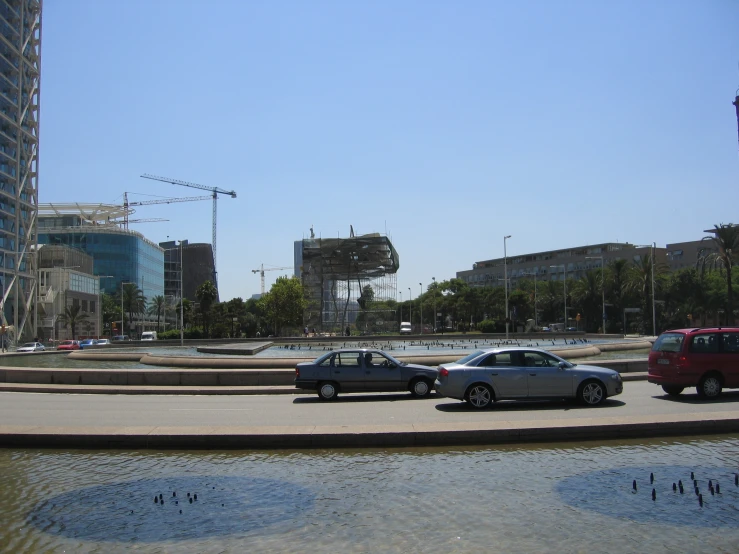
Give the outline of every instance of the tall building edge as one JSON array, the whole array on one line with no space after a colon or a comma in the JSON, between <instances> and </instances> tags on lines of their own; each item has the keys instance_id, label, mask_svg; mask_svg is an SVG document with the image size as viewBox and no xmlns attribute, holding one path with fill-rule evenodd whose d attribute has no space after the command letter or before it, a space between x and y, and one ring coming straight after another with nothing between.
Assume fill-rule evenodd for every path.
<instances>
[{"instance_id":1,"label":"tall building edge","mask_svg":"<svg viewBox=\"0 0 739 554\"><path fill-rule=\"evenodd\" d=\"M40 88L41 76L41 52L42 0L0 0L0 83L0 221L0 244L2 293L0 311L3 326L11 325L16 339L35 336L38 320L36 297L38 282L36 253L37 241Z\"/></svg>"}]
</instances>

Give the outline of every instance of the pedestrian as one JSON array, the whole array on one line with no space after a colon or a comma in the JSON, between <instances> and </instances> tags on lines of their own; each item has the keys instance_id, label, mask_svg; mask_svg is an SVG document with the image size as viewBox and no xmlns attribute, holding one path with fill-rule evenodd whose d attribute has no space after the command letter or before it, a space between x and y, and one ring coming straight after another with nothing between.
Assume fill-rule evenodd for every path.
<instances>
[{"instance_id":1,"label":"pedestrian","mask_svg":"<svg viewBox=\"0 0 739 554\"><path fill-rule=\"evenodd\" d=\"M304 336L307 337L308 335L308 328L306 325L304 328Z\"/></svg>"},{"instance_id":2,"label":"pedestrian","mask_svg":"<svg viewBox=\"0 0 739 554\"><path fill-rule=\"evenodd\" d=\"M349 326L347 326L346 329L346 336L351 336L351 331Z\"/></svg>"}]
</instances>

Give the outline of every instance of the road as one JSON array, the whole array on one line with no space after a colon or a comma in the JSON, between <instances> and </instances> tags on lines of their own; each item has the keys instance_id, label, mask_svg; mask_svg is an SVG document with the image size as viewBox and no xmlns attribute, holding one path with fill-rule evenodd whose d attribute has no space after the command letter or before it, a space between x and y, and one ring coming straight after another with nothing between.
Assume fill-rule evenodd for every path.
<instances>
[{"instance_id":1,"label":"road","mask_svg":"<svg viewBox=\"0 0 739 554\"><path fill-rule=\"evenodd\" d=\"M320 402L316 396L294 395L234 396L157 396L72 394L0 393L0 428L49 429L71 428L84 429L162 428L188 430L199 428L344 427L467 424L477 427L483 424L495 423L528 424L539 421L576 424L580 420L608 422L614 418L669 418L673 416L710 419L715 416L731 414L739 419L739 391L725 392L719 400L710 402L700 401L692 388L678 398L666 397L660 388L644 381L625 382L623 394L606 400L601 406L594 408L583 407L571 402L498 402L491 410L477 411L458 401L433 395L425 400L412 399L409 394L343 395L333 402Z\"/></svg>"}]
</instances>

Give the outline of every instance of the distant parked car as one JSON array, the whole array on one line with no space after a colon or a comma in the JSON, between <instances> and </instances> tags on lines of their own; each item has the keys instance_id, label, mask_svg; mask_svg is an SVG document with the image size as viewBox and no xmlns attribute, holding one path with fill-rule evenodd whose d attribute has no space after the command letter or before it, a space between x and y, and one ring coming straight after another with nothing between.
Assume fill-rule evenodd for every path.
<instances>
[{"instance_id":1,"label":"distant parked car","mask_svg":"<svg viewBox=\"0 0 739 554\"><path fill-rule=\"evenodd\" d=\"M95 339L85 339L81 341L80 342L80 349L84 349L85 347L97 345L98 341Z\"/></svg>"},{"instance_id":2,"label":"distant parked car","mask_svg":"<svg viewBox=\"0 0 739 554\"><path fill-rule=\"evenodd\" d=\"M79 350L80 346L79 341L75 340L66 340L60 342L57 347L57 350Z\"/></svg>"},{"instance_id":3,"label":"distant parked car","mask_svg":"<svg viewBox=\"0 0 739 554\"><path fill-rule=\"evenodd\" d=\"M362 349L341 349L323 355L311 362L297 363L295 382L296 388L314 390L322 400L334 400L339 393L362 392L409 391L416 397L425 397L431 393L438 370L431 367L403 362L380 350Z\"/></svg>"},{"instance_id":4,"label":"distant parked car","mask_svg":"<svg viewBox=\"0 0 739 554\"><path fill-rule=\"evenodd\" d=\"M687 387L695 387L699 396L705 399L712 399L718 397L724 388L739 388L739 327L734 327L678 329L663 332L653 344L648 360L648 382L660 385L667 394L673 396L679 395Z\"/></svg>"},{"instance_id":5,"label":"distant parked car","mask_svg":"<svg viewBox=\"0 0 739 554\"><path fill-rule=\"evenodd\" d=\"M114 342L121 341L128 341L130 340L128 335L116 335L112 337L112 341L116 341Z\"/></svg>"},{"instance_id":6,"label":"distant parked car","mask_svg":"<svg viewBox=\"0 0 739 554\"><path fill-rule=\"evenodd\" d=\"M155 331L143 331L141 335L141 339L139 340L146 341L152 341L157 340L157 332Z\"/></svg>"},{"instance_id":7,"label":"distant parked car","mask_svg":"<svg viewBox=\"0 0 739 554\"><path fill-rule=\"evenodd\" d=\"M44 351L45 349L44 345L38 342L30 342L24 344L16 349L16 352L27 352Z\"/></svg>"},{"instance_id":8,"label":"distant parked car","mask_svg":"<svg viewBox=\"0 0 739 554\"><path fill-rule=\"evenodd\" d=\"M590 365L575 365L545 350L522 347L479 349L453 363L440 365L438 378L435 384L437 392L444 396L467 401L470 406L477 409L487 408L494 402L500 400L562 399L575 398L587 405L596 406L608 397L623 393L623 384L620 374L614 370Z\"/></svg>"},{"instance_id":9,"label":"distant parked car","mask_svg":"<svg viewBox=\"0 0 739 554\"><path fill-rule=\"evenodd\" d=\"M98 338L96 346L110 345L111 343L109 339L99 339Z\"/></svg>"}]
</instances>

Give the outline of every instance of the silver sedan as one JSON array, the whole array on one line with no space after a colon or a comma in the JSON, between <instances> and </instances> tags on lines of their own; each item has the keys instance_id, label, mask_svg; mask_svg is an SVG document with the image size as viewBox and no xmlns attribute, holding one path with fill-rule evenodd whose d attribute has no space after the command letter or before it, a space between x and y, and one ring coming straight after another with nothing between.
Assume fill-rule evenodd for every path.
<instances>
[{"instance_id":1,"label":"silver sedan","mask_svg":"<svg viewBox=\"0 0 739 554\"><path fill-rule=\"evenodd\" d=\"M578 399L584 404L595 407L608 397L620 394L624 390L620 374L613 370L596 366L573 364L545 350L521 347L510 347L476 351L453 363L440 365L435 386L437 393L448 397L466 401L474 408L481 409L489 407L493 401L519 399Z\"/></svg>"}]
</instances>

